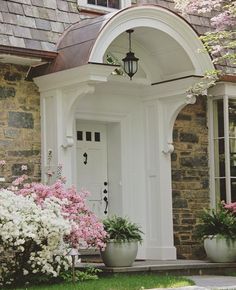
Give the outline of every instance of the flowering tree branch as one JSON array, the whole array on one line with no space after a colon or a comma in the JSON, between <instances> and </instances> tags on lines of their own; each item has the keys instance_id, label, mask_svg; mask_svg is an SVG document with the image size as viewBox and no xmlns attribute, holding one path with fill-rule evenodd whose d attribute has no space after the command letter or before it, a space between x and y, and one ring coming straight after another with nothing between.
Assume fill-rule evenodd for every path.
<instances>
[{"instance_id":1,"label":"flowering tree branch","mask_svg":"<svg viewBox=\"0 0 236 290\"><path fill-rule=\"evenodd\" d=\"M183 14L198 14L203 15L208 13L212 13L211 22L211 30L200 37L205 47L205 51L211 54L213 58L212 62L216 66L217 70L211 72L207 72L205 79L210 81L209 86L213 85L217 79L217 76L228 73L227 68L231 67L232 69L230 73L236 73L232 71L236 64L236 0L197 0L173 0L176 4L176 8ZM199 92L199 90L195 93Z\"/></svg>"}]
</instances>

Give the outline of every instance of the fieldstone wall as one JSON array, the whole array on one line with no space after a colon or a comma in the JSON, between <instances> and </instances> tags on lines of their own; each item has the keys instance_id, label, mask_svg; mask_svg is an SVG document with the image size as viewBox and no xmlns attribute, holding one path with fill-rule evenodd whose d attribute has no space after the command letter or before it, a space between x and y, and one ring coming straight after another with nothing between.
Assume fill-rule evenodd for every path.
<instances>
[{"instance_id":1,"label":"fieldstone wall","mask_svg":"<svg viewBox=\"0 0 236 290\"><path fill-rule=\"evenodd\" d=\"M174 126L173 135L175 149L172 155L172 165L173 207L174 237L178 258L182 258L191 259L195 258L200 259L204 254L201 247L194 234L195 227L198 222L199 215L203 208L209 207L209 181L208 158L208 139L207 118L206 97L198 97L196 104L186 106L179 114Z\"/></svg>"},{"instance_id":2,"label":"fieldstone wall","mask_svg":"<svg viewBox=\"0 0 236 290\"><path fill-rule=\"evenodd\" d=\"M6 160L7 164L3 169L1 168L0 176L4 176L6 179L6 183L10 183L15 177L25 173L29 174L32 180L40 180L40 152L41 148L40 133L40 102L39 93L36 86L33 82L27 81L25 79L28 67L12 65L10 64L0 64L0 160ZM23 165L27 165L28 169L22 173L21 166ZM1 182L0 187L4 184Z\"/></svg>"}]
</instances>

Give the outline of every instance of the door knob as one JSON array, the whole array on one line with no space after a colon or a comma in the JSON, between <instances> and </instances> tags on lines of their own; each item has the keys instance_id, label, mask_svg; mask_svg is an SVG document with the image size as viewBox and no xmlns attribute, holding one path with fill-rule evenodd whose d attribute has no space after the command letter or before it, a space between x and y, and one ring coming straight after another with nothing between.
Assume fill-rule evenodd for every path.
<instances>
[{"instance_id":1,"label":"door knob","mask_svg":"<svg viewBox=\"0 0 236 290\"><path fill-rule=\"evenodd\" d=\"M86 152L83 154L84 159L84 163L86 166L87 162L87 158L88 156Z\"/></svg>"},{"instance_id":2,"label":"door knob","mask_svg":"<svg viewBox=\"0 0 236 290\"><path fill-rule=\"evenodd\" d=\"M104 212L104 214L107 214L108 213L107 208L108 210L108 198L106 196L102 199L104 200L106 204Z\"/></svg>"}]
</instances>

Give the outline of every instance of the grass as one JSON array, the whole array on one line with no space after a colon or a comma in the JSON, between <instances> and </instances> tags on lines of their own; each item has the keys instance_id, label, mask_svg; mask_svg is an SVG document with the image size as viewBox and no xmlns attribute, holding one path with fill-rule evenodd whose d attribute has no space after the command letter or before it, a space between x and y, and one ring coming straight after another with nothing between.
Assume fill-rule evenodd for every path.
<instances>
[{"instance_id":1,"label":"grass","mask_svg":"<svg viewBox=\"0 0 236 290\"><path fill-rule=\"evenodd\" d=\"M189 279L183 277L167 276L161 276L153 273L151 274L139 274L131 275L117 274L112 276L106 277L102 277L97 280L93 280L81 282L77 282L74 286L72 283L66 283L53 285L43 286L34 286L26 288L18 288L14 290L20 290L24 289L35 290L81 290L135 290L155 288L172 288L185 286L194 285L194 282Z\"/></svg>"}]
</instances>

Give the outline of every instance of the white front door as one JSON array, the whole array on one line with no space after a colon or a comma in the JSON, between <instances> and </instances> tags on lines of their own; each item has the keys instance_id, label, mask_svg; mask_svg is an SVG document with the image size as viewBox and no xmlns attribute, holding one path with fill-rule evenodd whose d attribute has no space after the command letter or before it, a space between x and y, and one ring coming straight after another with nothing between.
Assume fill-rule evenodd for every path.
<instances>
[{"instance_id":1,"label":"white front door","mask_svg":"<svg viewBox=\"0 0 236 290\"><path fill-rule=\"evenodd\" d=\"M88 190L90 194L87 199L89 208L100 218L104 218L108 212L108 192L107 169L107 134L106 125L92 122L77 121L76 125L77 141L77 186L78 190L83 189Z\"/></svg>"}]
</instances>

